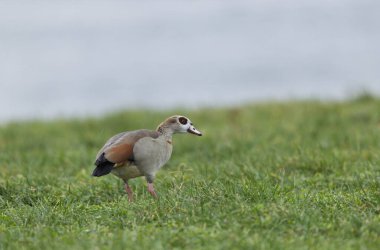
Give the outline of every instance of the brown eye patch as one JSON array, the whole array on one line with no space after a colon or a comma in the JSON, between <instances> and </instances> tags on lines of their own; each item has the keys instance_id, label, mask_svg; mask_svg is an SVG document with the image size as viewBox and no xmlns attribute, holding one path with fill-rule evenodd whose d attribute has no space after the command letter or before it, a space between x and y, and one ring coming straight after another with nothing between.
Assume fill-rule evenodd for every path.
<instances>
[{"instance_id":1,"label":"brown eye patch","mask_svg":"<svg viewBox=\"0 0 380 250\"><path fill-rule=\"evenodd\" d=\"M180 117L179 120L179 122L183 125L187 124L188 120L184 117Z\"/></svg>"}]
</instances>

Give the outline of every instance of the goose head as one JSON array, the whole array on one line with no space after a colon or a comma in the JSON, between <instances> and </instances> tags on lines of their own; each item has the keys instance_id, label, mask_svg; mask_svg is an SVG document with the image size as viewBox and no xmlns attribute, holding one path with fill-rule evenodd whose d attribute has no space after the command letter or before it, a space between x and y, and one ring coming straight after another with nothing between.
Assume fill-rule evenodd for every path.
<instances>
[{"instance_id":1,"label":"goose head","mask_svg":"<svg viewBox=\"0 0 380 250\"><path fill-rule=\"evenodd\" d=\"M162 123L158 126L157 131L158 131L162 133L165 131L173 133L171 134L178 133L188 133L193 134L198 136L202 136L202 133L194 127L194 126L190 119L184 116L180 115L176 115L168 118Z\"/></svg>"}]
</instances>

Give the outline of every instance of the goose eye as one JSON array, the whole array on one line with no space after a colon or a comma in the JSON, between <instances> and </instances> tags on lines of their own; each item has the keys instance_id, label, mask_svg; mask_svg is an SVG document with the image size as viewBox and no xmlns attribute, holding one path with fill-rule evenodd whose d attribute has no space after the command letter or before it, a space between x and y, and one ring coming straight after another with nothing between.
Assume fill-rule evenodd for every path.
<instances>
[{"instance_id":1,"label":"goose eye","mask_svg":"<svg viewBox=\"0 0 380 250\"><path fill-rule=\"evenodd\" d=\"M179 121L182 125L186 125L188 122L188 121L185 117L181 117L180 116Z\"/></svg>"}]
</instances>

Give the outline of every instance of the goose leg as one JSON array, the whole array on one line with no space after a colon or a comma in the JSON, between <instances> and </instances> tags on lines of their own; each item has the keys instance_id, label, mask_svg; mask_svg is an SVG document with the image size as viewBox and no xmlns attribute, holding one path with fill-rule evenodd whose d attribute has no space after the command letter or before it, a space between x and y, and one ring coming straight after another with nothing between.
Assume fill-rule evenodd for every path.
<instances>
[{"instance_id":1,"label":"goose leg","mask_svg":"<svg viewBox=\"0 0 380 250\"><path fill-rule=\"evenodd\" d=\"M128 181L125 181L125 190L128 196L128 200L131 202L133 201L133 194L132 190L128 184Z\"/></svg>"},{"instance_id":2,"label":"goose leg","mask_svg":"<svg viewBox=\"0 0 380 250\"><path fill-rule=\"evenodd\" d=\"M155 198L157 198L157 195L154 189L153 183L148 183L148 192Z\"/></svg>"},{"instance_id":3,"label":"goose leg","mask_svg":"<svg viewBox=\"0 0 380 250\"><path fill-rule=\"evenodd\" d=\"M157 195L154 188L153 182L155 177L154 173L152 174L153 173L145 175L146 179L146 180L148 184L147 188L149 193L155 198L157 198Z\"/></svg>"}]
</instances>

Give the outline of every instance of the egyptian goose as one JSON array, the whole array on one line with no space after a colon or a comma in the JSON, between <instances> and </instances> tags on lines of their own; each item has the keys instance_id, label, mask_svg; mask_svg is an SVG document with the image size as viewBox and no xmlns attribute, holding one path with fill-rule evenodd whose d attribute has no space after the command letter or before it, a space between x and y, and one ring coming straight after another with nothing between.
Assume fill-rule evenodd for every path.
<instances>
[{"instance_id":1,"label":"egyptian goose","mask_svg":"<svg viewBox=\"0 0 380 250\"><path fill-rule=\"evenodd\" d=\"M195 128L190 120L184 116L176 115L168 118L157 127L156 131L143 129L139 130L123 132L111 137L100 150L97 155L95 163L96 167L91 175L98 177L112 173L123 180L125 184L125 188L129 200L133 201L133 192L128 184L128 180L134 178L141 176L145 176L148 184L148 191L153 197L157 197L153 184L157 171L170 159L172 152L172 135L176 133L189 133L200 136L203 134Z\"/></svg>"}]
</instances>

